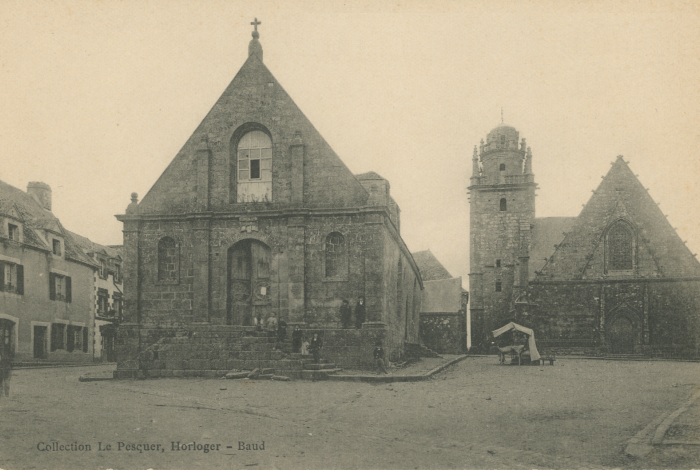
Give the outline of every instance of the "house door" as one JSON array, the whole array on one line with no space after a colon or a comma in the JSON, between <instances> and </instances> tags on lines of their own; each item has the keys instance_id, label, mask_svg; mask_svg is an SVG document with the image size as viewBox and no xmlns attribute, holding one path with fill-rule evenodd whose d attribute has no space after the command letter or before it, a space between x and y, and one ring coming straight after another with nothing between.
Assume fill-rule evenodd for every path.
<instances>
[{"instance_id":1,"label":"house door","mask_svg":"<svg viewBox=\"0 0 700 470\"><path fill-rule=\"evenodd\" d=\"M34 358L41 359L46 358L47 349L46 345L47 337L47 326L34 326L34 342L33 346L34 352Z\"/></svg>"},{"instance_id":2,"label":"house door","mask_svg":"<svg viewBox=\"0 0 700 470\"><path fill-rule=\"evenodd\" d=\"M237 243L228 250L228 301L227 324L249 326L253 324L253 319L259 317L265 320L271 315L270 268L271 251L269 247L260 241L248 239Z\"/></svg>"},{"instance_id":3,"label":"house door","mask_svg":"<svg viewBox=\"0 0 700 470\"><path fill-rule=\"evenodd\" d=\"M619 316L614 319L608 330L608 337L611 347L611 352L614 354L633 354L637 335L636 329L633 323L626 316Z\"/></svg>"},{"instance_id":4,"label":"house door","mask_svg":"<svg viewBox=\"0 0 700 470\"><path fill-rule=\"evenodd\" d=\"M14 322L6 319L0 319L0 340L2 343L0 346L0 353L3 357L6 356L13 357L14 349L13 339L14 337Z\"/></svg>"}]
</instances>

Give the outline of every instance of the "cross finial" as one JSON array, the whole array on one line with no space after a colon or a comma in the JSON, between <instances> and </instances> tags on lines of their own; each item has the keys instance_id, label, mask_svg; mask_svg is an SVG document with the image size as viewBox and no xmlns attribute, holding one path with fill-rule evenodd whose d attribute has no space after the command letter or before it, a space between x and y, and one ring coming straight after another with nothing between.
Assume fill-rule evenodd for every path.
<instances>
[{"instance_id":1,"label":"cross finial","mask_svg":"<svg viewBox=\"0 0 700 470\"><path fill-rule=\"evenodd\" d=\"M254 26L254 31L257 32L257 26L261 24L261 22L256 19L255 17L254 22L249 23Z\"/></svg>"},{"instance_id":2,"label":"cross finial","mask_svg":"<svg viewBox=\"0 0 700 470\"><path fill-rule=\"evenodd\" d=\"M503 111L503 106L501 109L501 124L504 124Z\"/></svg>"}]
</instances>

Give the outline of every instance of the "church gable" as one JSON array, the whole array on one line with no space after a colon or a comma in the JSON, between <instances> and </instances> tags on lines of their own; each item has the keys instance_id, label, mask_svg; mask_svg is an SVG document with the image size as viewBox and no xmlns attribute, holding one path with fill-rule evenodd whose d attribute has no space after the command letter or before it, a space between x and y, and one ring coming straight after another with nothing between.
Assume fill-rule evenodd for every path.
<instances>
[{"instance_id":1,"label":"church gable","mask_svg":"<svg viewBox=\"0 0 700 470\"><path fill-rule=\"evenodd\" d=\"M235 77L198 127L140 204L139 208L142 213L169 213L199 211L235 211L242 204L266 204L258 208L279 208L287 206L324 207L353 207L365 205L368 197L367 192L304 115L262 62L260 53L253 51Z\"/></svg>"},{"instance_id":2,"label":"church gable","mask_svg":"<svg viewBox=\"0 0 700 470\"><path fill-rule=\"evenodd\" d=\"M691 277L700 275L700 265L669 223L656 204L622 158L618 158L582 211L572 227L538 275L538 279L546 280L559 279L585 279L641 277Z\"/></svg>"}]
</instances>

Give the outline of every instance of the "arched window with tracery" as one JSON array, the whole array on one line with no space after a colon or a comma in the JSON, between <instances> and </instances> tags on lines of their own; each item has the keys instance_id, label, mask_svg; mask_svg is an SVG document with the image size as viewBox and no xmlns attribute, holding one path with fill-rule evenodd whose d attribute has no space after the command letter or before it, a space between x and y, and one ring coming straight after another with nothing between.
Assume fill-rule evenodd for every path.
<instances>
[{"instance_id":1,"label":"arched window with tracery","mask_svg":"<svg viewBox=\"0 0 700 470\"><path fill-rule=\"evenodd\" d=\"M272 143L269 135L261 130L251 130L243 135L237 142L236 159L236 202L240 203L253 202L272 202Z\"/></svg>"},{"instance_id":2,"label":"arched window with tracery","mask_svg":"<svg viewBox=\"0 0 700 470\"><path fill-rule=\"evenodd\" d=\"M344 236L337 232L333 232L326 236L324 253L325 255L325 278L335 278L344 277L347 273L347 248Z\"/></svg>"},{"instance_id":3,"label":"arched window with tracery","mask_svg":"<svg viewBox=\"0 0 700 470\"><path fill-rule=\"evenodd\" d=\"M158 281L172 283L177 283L179 280L179 248L175 240L169 237L163 237L158 243Z\"/></svg>"},{"instance_id":4,"label":"arched window with tracery","mask_svg":"<svg viewBox=\"0 0 700 470\"><path fill-rule=\"evenodd\" d=\"M607 269L610 271L621 271L632 270L634 267L634 233L632 227L627 223L623 221L616 221L608 230L606 238L607 256Z\"/></svg>"}]
</instances>

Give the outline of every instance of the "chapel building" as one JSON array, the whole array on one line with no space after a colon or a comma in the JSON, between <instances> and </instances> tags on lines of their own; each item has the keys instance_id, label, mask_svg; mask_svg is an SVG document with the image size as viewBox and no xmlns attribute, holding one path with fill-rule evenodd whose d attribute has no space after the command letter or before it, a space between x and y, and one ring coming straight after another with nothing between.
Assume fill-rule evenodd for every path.
<instances>
[{"instance_id":1,"label":"chapel building","mask_svg":"<svg viewBox=\"0 0 700 470\"><path fill-rule=\"evenodd\" d=\"M514 128L502 124L488 134L487 141L474 150L470 191L471 224L470 293L473 338L475 345L487 346L491 332L512 320L534 329L538 344L564 352L588 354L636 354L678 356L697 355L700 344L700 264L684 243L622 157L618 157L578 217L535 218L535 183L532 168L532 152Z\"/></svg>"},{"instance_id":2,"label":"chapel building","mask_svg":"<svg viewBox=\"0 0 700 470\"><path fill-rule=\"evenodd\" d=\"M402 356L405 343L418 343L421 282L419 270L400 235L400 210L390 193L390 183L375 172L353 175L266 67L256 26L245 63L189 139L140 203L134 194L125 214L116 217L124 223L124 311L118 334L118 368L125 370L183 369L182 361L198 361L194 369L219 370L250 365L230 362L241 358L234 344L258 328L284 322L290 330L299 327L307 336L318 331L324 339L324 355L345 366L370 365L372 348L380 339L391 357ZM359 298L364 298L366 315L361 329L342 330L339 310L343 299L347 299L354 310ZM215 357L192 353L193 348L167 346L173 337L190 338L207 337L210 344L225 343Z\"/></svg>"}]
</instances>

